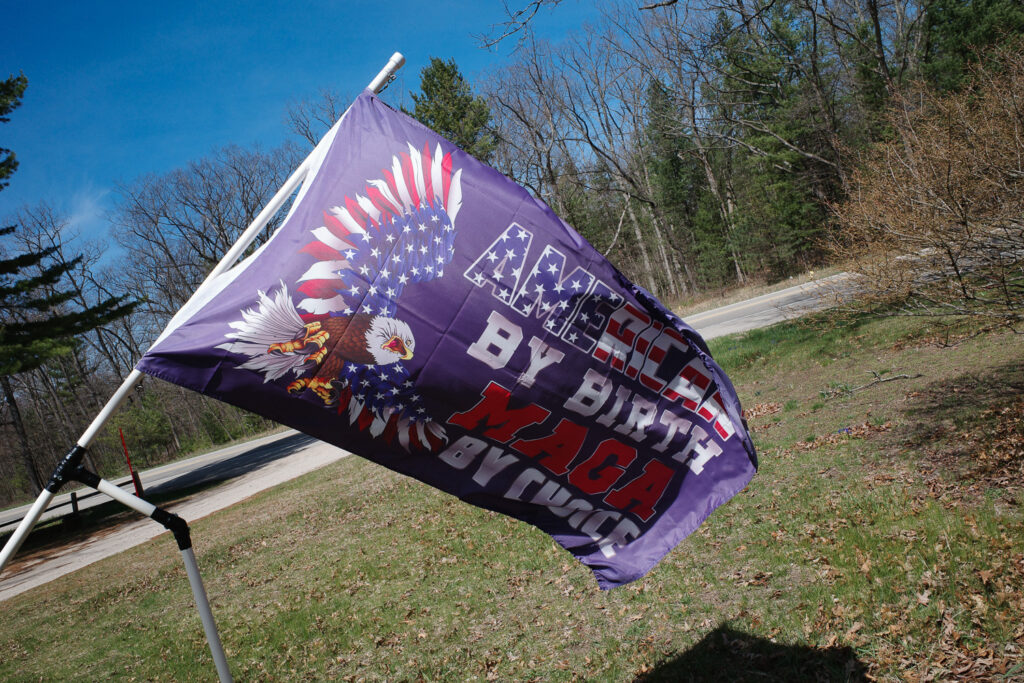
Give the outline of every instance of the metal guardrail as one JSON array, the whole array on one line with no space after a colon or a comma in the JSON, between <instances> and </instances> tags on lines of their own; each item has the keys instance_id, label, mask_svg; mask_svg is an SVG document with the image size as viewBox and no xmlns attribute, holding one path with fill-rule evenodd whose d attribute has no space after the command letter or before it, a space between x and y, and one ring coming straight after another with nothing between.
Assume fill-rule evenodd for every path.
<instances>
[{"instance_id":1,"label":"metal guardrail","mask_svg":"<svg viewBox=\"0 0 1024 683\"><path fill-rule=\"evenodd\" d=\"M69 500L51 505L45 510L43 514L65 507L71 507L71 515L78 514L78 502L95 496L102 495L100 491L92 491L79 495L77 491L72 491ZM0 534L2 534L7 527L16 527L25 518L24 517L5 522L0 522ZM117 486L122 488L133 485L133 479L129 476L120 481L111 482ZM55 519L59 519L68 515L58 515Z\"/></svg>"}]
</instances>

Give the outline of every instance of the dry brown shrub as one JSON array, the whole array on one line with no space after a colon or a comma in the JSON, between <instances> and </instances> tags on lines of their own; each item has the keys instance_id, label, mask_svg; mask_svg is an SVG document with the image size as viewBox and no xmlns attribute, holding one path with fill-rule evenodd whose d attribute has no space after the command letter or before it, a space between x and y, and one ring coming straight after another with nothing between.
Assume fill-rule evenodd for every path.
<instances>
[{"instance_id":1,"label":"dry brown shrub","mask_svg":"<svg viewBox=\"0 0 1024 683\"><path fill-rule=\"evenodd\" d=\"M1024 318L1024 44L1018 43L1015 49L1002 49L987 70L975 69L971 86L960 93L939 95L921 86L895 99L889 117L893 138L862 155L860 167L852 174L849 199L833 208L837 219L831 245L834 256L851 263L860 275L860 301L875 309L910 315L969 315L1018 329Z\"/></svg>"}]
</instances>

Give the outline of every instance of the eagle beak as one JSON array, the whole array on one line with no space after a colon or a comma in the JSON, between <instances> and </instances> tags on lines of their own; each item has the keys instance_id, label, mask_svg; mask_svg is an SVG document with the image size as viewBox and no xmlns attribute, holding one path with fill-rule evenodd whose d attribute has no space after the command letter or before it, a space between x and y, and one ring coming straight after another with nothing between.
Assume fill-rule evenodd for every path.
<instances>
[{"instance_id":1,"label":"eagle beak","mask_svg":"<svg viewBox=\"0 0 1024 683\"><path fill-rule=\"evenodd\" d=\"M412 351L408 348L403 340L399 336L395 335L382 345L382 348L392 352L399 356L401 360L409 360L413 355Z\"/></svg>"}]
</instances>

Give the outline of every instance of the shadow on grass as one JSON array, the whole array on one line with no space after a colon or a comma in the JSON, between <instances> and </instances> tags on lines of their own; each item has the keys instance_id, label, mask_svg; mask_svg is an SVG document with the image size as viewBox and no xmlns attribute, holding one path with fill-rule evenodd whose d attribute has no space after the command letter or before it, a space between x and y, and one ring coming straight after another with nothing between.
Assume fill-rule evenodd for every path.
<instances>
[{"instance_id":1,"label":"shadow on grass","mask_svg":"<svg viewBox=\"0 0 1024 683\"><path fill-rule=\"evenodd\" d=\"M637 682L650 683L657 681L781 681L868 681L867 669L850 647L820 648L774 643L769 640L735 630L727 625L721 625L684 654L660 665L650 672L636 679Z\"/></svg>"},{"instance_id":2,"label":"shadow on grass","mask_svg":"<svg viewBox=\"0 0 1024 683\"><path fill-rule=\"evenodd\" d=\"M1024 362L1015 361L975 374L962 374L955 377L930 384L921 391L909 396L904 412L913 422L910 433L906 437L913 445L928 446L944 441L951 431L965 427L978 428L978 414L983 411L998 406L1024 395Z\"/></svg>"},{"instance_id":3,"label":"shadow on grass","mask_svg":"<svg viewBox=\"0 0 1024 683\"><path fill-rule=\"evenodd\" d=\"M982 414L992 409L999 408L1024 395L1024 363L1015 361L975 374L964 374L928 385L923 390L910 395L904 412L910 421L910 427L900 437L910 446L930 451L937 451L949 456L968 454L973 450L974 438L964 438L962 432L968 432L971 437L977 437L979 428L983 431L988 428Z\"/></svg>"},{"instance_id":4,"label":"shadow on grass","mask_svg":"<svg viewBox=\"0 0 1024 683\"><path fill-rule=\"evenodd\" d=\"M201 466L154 486L145 486L145 500L158 506L167 506L186 499L226 481L257 470L317 441L313 437L298 433L243 452L229 458ZM98 505L82 509L76 516L68 515L39 524L26 539L18 555L44 554L48 551L58 549L70 542L109 530L118 525L141 518L138 513L115 501L109 500ZM14 531L13 526L0 534L0 548Z\"/></svg>"},{"instance_id":5,"label":"shadow on grass","mask_svg":"<svg viewBox=\"0 0 1024 683\"><path fill-rule=\"evenodd\" d=\"M947 485L964 491L976 484L1008 490L1019 487L1024 470L1024 399L1024 362L1013 361L977 374L965 374L930 384L920 391L909 394L903 411L908 420L908 426L893 435L899 451L910 455L918 465L940 472Z\"/></svg>"}]
</instances>

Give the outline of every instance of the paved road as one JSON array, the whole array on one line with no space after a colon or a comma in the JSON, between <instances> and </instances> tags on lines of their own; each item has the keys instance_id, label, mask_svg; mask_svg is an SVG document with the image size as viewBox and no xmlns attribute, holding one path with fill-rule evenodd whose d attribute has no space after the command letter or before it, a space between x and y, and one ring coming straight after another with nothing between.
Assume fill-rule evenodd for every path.
<instances>
[{"instance_id":1,"label":"paved road","mask_svg":"<svg viewBox=\"0 0 1024 683\"><path fill-rule=\"evenodd\" d=\"M292 430L232 446L184 460L140 472L140 478L146 494L151 494L227 480L256 469L314 442L313 438ZM0 532L10 532L27 512L30 505L0 511ZM41 521L63 516L70 512L70 491L55 497ZM84 509L108 502L109 498L100 494L79 501L79 508ZM75 491L78 496L94 492L90 489L83 488ZM127 491L135 492L129 480L124 487Z\"/></svg>"},{"instance_id":2,"label":"paved road","mask_svg":"<svg viewBox=\"0 0 1024 683\"><path fill-rule=\"evenodd\" d=\"M166 508L190 522L237 503L259 492L324 466L348 455L345 451L294 431L259 440L255 448L249 443L177 463L178 467L160 468L166 477L161 486L190 486L197 482L227 479L222 483ZM0 577L0 597L1 601L144 542L165 532L163 527L149 519L141 518L113 528L87 531L84 536L55 549L19 553ZM176 547L172 539L167 538L168 552L174 552ZM196 546L202 548L202 538L195 538ZM188 463L199 465L189 471ZM110 500L105 496L99 496L102 501Z\"/></svg>"},{"instance_id":3,"label":"paved road","mask_svg":"<svg viewBox=\"0 0 1024 683\"><path fill-rule=\"evenodd\" d=\"M143 472L140 476L147 493L186 488L204 483L225 482L169 509L190 522L264 490L348 455L341 450L291 430ZM109 532L94 534L56 550L16 557L0 581L0 601L143 542L163 532L163 528L150 520L141 519ZM841 288L851 277L844 273L684 318L707 339L761 327L825 307L820 294L828 288ZM6 521L23 517L27 507L0 512L0 530ZM101 495L83 501L81 507L106 502L109 498ZM47 516L65 514L66 507Z\"/></svg>"},{"instance_id":4,"label":"paved road","mask_svg":"<svg viewBox=\"0 0 1024 683\"><path fill-rule=\"evenodd\" d=\"M783 320L798 317L807 313L825 308L830 304L820 295L850 290L852 276L846 272L760 296L748 300L690 316L686 316L683 320L693 327L706 339L742 332L770 325Z\"/></svg>"}]
</instances>

